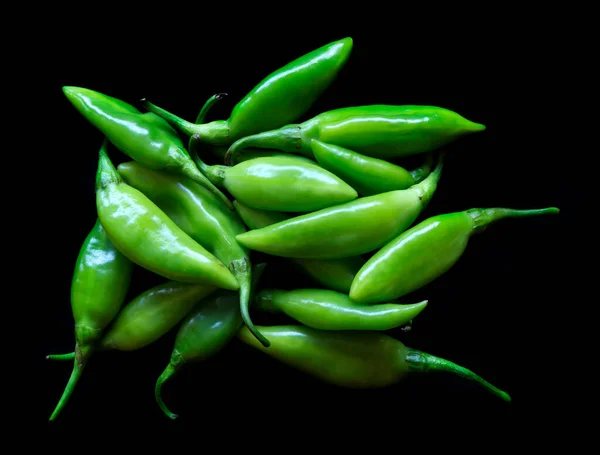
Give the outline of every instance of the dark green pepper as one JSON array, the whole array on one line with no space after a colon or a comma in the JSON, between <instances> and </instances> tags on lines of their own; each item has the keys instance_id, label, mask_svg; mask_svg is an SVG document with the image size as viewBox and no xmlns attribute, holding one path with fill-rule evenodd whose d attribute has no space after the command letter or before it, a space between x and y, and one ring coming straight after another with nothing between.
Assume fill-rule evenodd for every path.
<instances>
[{"instance_id":1,"label":"dark green pepper","mask_svg":"<svg viewBox=\"0 0 600 455\"><path fill-rule=\"evenodd\" d=\"M229 145L239 138L259 132L277 128L295 120L304 114L330 85L344 66L353 48L353 39L345 38L320 47L298 58L270 74L256 86L234 107L228 120L220 120L200 125L188 122L143 99L142 101L147 109L165 119L189 136L197 135L199 141L213 145Z\"/></svg>"},{"instance_id":2,"label":"dark green pepper","mask_svg":"<svg viewBox=\"0 0 600 455\"><path fill-rule=\"evenodd\" d=\"M140 349L159 339L184 318L196 303L217 289L213 286L184 283L169 281L144 292L127 304L119 313L97 346L98 351L116 350L129 351ZM66 399L70 396L81 374L81 369L76 376L71 378L63 396L56 409L51 420L60 412L66 403ZM75 353L61 355L47 356L51 359L64 360L75 355Z\"/></svg>"},{"instance_id":3,"label":"dark green pepper","mask_svg":"<svg viewBox=\"0 0 600 455\"><path fill-rule=\"evenodd\" d=\"M232 167L218 165L208 166L196 156L195 161L202 173L216 186L225 188L236 199L249 207L265 210L292 212L309 212L351 201L358 197L357 192L340 178L316 164L283 156L260 157L243 162Z\"/></svg>"},{"instance_id":4,"label":"dark green pepper","mask_svg":"<svg viewBox=\"0 0 600 455\"><path fill-rule=\"evenodd\" d=\"M301 154L312 158L311 141L316 139L328 144L344 147L364 155L384 159L398 158L432 151L463 136L484 130L485 126L468 120L457 113L440 107L406 105L402 106L388 105L370 105L342 108L322 113L300 124L287 125L275 130L267 131L241 138L232 144L225 155L224 161L228 165L235 160L236 154L246 147L266 148Z\"/></svg>"},{"instance_id":5,"label":"dark green pepper","mask_svg":"<svg viewBox=\"0 0 600 455\"><path fill-rule=\"evenodd\" d=\"M187 176L213 192L231 208L231 203L196 167L189 154L175 130L163 119L152 113L142 113L133 106L123 101L95 91L78 87L64 86L63 92L76 109L110 141L120 151L147 167L154 169L162 169Z\"/></svg>"},{"instance_id":6,"label":"dark green pepper","mask_svg":"<svg viewBox=\"0 0 600 455\"><path fill-rule=\"evenodd\" d=\"M409 227L426 207L436 190L443 166L444 153L440 153L436 168L426 179L408 189L388 192L372 196L359 198L351 202L294 217L260 229L253 230L237 235L236 239L248 248L275 256L299 258L328 259L343 258L363 254L380 248Z\"/></svg>"},{"instance_id":7,"label":"dark green pepper","mask_svg":"<svg viewBox=\"0 0 600 455\"><path fill-rule=\"evenodd\" d=\"M222 350L237 333L243 322L240 311L237 294L231 291L218 291L200 302L188 315L182 323L176 336L174 348L171 355L170 362L156 382L155 391L155 398L162 411L172 420L178 417L165 406L160 392L165 382L181 369L186 363L203 361L213 356ZM262 263L254 266L252 276L252 290L256 288L266 264Z\"/></svg>"},{"instance_id":8,"label":"dark green pepper","mask_svg":"<svg viewBox=\"0 0 600 455\"><path fill-rule=\"evenodd\" d=\"M256 295L255 306L257 310L273 313L283 313L308 327L323 330L353 330L384 331L400 327L412 321L427 305L427 300L413 304L398 304L392 303L373 305L360 305L355 303L345 294L330 290L318 289L298 289L292 290L264 289Z\"/></svg>"},{"instance_id":9,"label":"dark green pepper","mask_svg":"<svg viewBox=\"0 0 600 455\"><path fill-rule=\"evenodd\" d=\"M140 191L125 183L112 164L103 146L99 153L99 161L96 179L96 201L98 217L111 240L124 255L140 266L167 279L185 282L211 285L230 290L239 290L239 285L237 280L223 263L195 241L171 220L162 210Z\"/></svg>"},{"instance_id":10,"label":"dark green pepper","mask_svg":"<svg viewBox=\"0 0 600 455\"><path fill-rule=\"evenodd\" d=\"M472 235L483 231L492 223L505 218L516 218L559 213L559 209L553 207L543 209L521 210L502 208L471 209L464 211L432 216L401 234L378 251L366 262L353 281L349 296L353 301L363 303L374 303L399 298L424 286L445 273L457 262L463 253Z\"/></svg>"},{"instance_id":11,"label":"dark green pepper","mask_svg":"<svg viewBox=\"0 0 600 455\"><path fill-rule=\"evenodd\" d=\"M371 331L362 332L350 331L328 331L293 325L259 327L261 332L266 334L273 344L267 349L260 345L244 326L239 330L238 337L242 342L261 351L285 364L328 383L342 387L359 389L387 387L398 383L410 373L441 372L449 372L475 382L482 386L505 401L511 401L510 396L467 369L447 360L407 347L403 343L384 333Z\"/></svg>"},{"instance_id":12,"label":"dark green pepper","mask_svg":"<svg viewBox=\"0 0 600 455\"><path fill-rule=\"evenodd\" d=\"M355 275L366 261L360 256L354 256L341 259L324 259L288 258L292 263L308 276L317 282L329 289L335 290L344 293L348 293ZM279 212L273 211L261 211L245 206L237 201L233 201L234 208L247 226L251 229L258 229L289 219L289 216Z\"/></svg>"},{"instance_id":13,"label":"dark green pepper","mask_svg":"<svg viewBox=\"0 0 600 455\"><path fill-rule=\"evenodd\" d=\"M235 240L236 235L247 230L236 212L228 209L213 194L189 179L160 171L151 170L135 162L119 164L118 171L126 183L145 195L189 236L225 264L239 283L240 291L238 296L240 308L244 321L254 331L249 312L249 304L251 284L251 271L249 251ZM268 343L260 334L256 333L261 342Z\"/></svg>"},{"instance_id":14,"label":"dark green pepper","mask_svg":"<svg viewBox=\"0 0 600 455\"><path fill-rule=\"evenodd\" d=\"M425 163L411 171L384 160L359 154L348 149L316 140L311 140L311 150L320 166L332 172L354 188L362 196L368 196L396 190L406 189L421 181L429 175L433 162L433 154L428 154Z\"/></svg>"},{"instance_id":15,"label":"dark green pepper","mask_svg":"<svg viewBox=\"0 0 600 455\"><path fill-rule=\"evenodd\" d=\"M134 264L117 250L99 221L97 219L95 224L83 243L77 258L71 288L71 304L75 325L75 352L69 359L73 358L74 362L72 374L60 400L51 416L50 421L55 420L68 401L89 359L101 338L104 330L115 317L123 305L130 283Z\"/></svg>"}]
</instances>

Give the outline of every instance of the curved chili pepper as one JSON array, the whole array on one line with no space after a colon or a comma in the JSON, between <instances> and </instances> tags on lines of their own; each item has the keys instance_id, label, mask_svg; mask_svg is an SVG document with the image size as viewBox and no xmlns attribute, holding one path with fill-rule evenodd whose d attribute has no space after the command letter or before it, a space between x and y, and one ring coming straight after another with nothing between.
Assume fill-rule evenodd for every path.
<instances>
[{"instance_id":1,"label":"curved chili pepper","mask_svg":"<svg viewBox=\"0 0 600 455\"><path fill-rule=\"evenodd\" d=\"M189 136L198 135L197 140L214 145L229 145L241 137L279 127L296 120L306 112L336 78L348 59L353 47L353 40L347 37L316 49L298 58L270 74L256 86L234 107L229 118L200 125L188 122L157 106L144 99L142 103L147 109L163 118Z\"/></svg>"},{"instance_id":2,"label":"curved chili pepper","mask_svg":"<svg viewBox=\"0 0 600 455\"><path fill-rule=\"evenodd\" d=\"M312 152L320 166L328 170L350 185L362 196L369 196L390 191L406 189L423 180L430 173L434 161L431 153L427 155L426 161L419 167L411 171L384 160L359 154L343 147L327 144L317 140L311 140L311 147Z\"/></svg>"},{"instance_id":3,"label":"curved chili pepper","mask_svg":"<svg viewBox=\"0 0 600 455\"><path fill-rule=\"evenodd\" d=\"M444 151L439 156L436 168L425 180L405 190L398 190L360 198L353 201L294 217L263 228L249 231L235 236L239 243L251 249L275 256L299 258L328 259L341 258L363 254L380 248L409 227L426 207L436 190L443 166Z\"/></svg>"},{"instance_id":4,"label":"curved chili pepper","mask_svg":"<svg viewBox=\"0 0 600 455\"><path fill-rule=\"evenodd\" d=\"M187 363L204 361L221 351L237 333L243 322L240 312L237 293L229 291L218 291L200 302L196 306L188 315L182 323L176 336L175 343L169 363L156 382L155 391L155 399L160 408L169 418L174 419L178 417L167 408L162 398L161 393L163 385ZM266 266L264 262L253 267L252 280L252 289L254 291Z\"/></svg>"},{"instance_id":5,"label":"curved chili pepper","mask_svg":"<svg viewBox=\"0 0 600 455\"><path fill-rule=\"evenodd\" d=\"M271 347L266 349L255 340L245 327L241 328L237 336L242 342L289 366L328 383L342 387L358 389L379 388L391 386L401 382L408 375L414 373L449 372L476 383L503 400L510 402L511 397L471 371L450 361L407 347L401 342L384 333L371 331L363 332L325 331L297 325L281 325L283 326L260 327L261 332L267 334L272 343Z\"/></svg>"},{"instance_id":6,"label":"curved chili pepper","mask_svg":"<svg viewBox=\"0 0 600 455\"><path fill-rule=\"evenodd\" d=\"M62 91L75 108L93 125L119 150L131 158L152 169L162 169L187 176L212 192L231 208L231 203L195 166L177 133L166 121L152 113L142 113L133 106L121 100L84 88L69 86L65 86Z\"/></svg>"},{"instance_id":7,"label":"curved chili pepper","mask_svg":"<svg viewBox=\"0 0 600 455\"><path fill-rule=\"evenodd\" d=\"M365 261L361 256L354 256L341 259L314 259L288 258L288 260L316 282L330 289L344 293L348 293L355 275L358 271L364 265ZM233 204L237 212L246 225L251 229L259 229L291 218L283 213L272 211L263 211L254 209L246 206L234 200Z\"/></svg>"},{"instance_id":8,"label":"curved chili pepper","mask_svg":"<svg viewBox=\"0 0 600 455\"><path fill-rule=\"evenodd\" d=\"M428 300L412 304L404 304L386 303L368 306L355 303L345 294L330 290L318 289L297 289L293 290L265 289L257 294L255 301L255 305L258 310L271 313L283 313L308 327L321 330L353 330L384 331L400 327L408 323L427 307Z\"/></svg>"},{"instance_id":9,"label":"curved chili pepper","mask_svg":"<svg viewBox=\"0 0 600 455\"><path fill-rule=\"evenodd\" d=\"M104 330L115 317L123 305L130 283L134 264L117 250L97 218L94 226L82 244L76 262L71 288L71 304L75 325L75 352L67 355L49 355L47 359L74 360L73 370L67 385L49 420L55 420L70 398L81 375L102 336Z\"/></svg>"},{"instance_id":10,"label":"curved chili pepper","mask_svg":"<svg viewBox=\"0 0 600 455\"><path fill-rule=\"evenodd\" d=\"M260 341L268 345L268 341L255 331L249 312L251 281L251 271L249 251L235 240L235 235L246 231L244 224L236 212L228 209L211 193L191 180L164 172L149 169L136 162L119 164L118 172L127 184L144 194L149 199L172 220L175 224L200 245L226 265L239 284L240 290L238 297L243 319Z\"/></svg>"},{"instance_id":11,"label":"curved chili pepper","mask_svg":"<svg viewBox=\"0 0 600 455\"><path fill-rule=\"evenodd\" d=\"M131 351L140 349L156 341L168 332L184 318L199 301L218 289L212 286L169 281L145 291L129 302L119 313L97 346L97 351L117 350L122 351ZM65 392L70 396L77 381L70 381ZM51 356L48 358L61 360L75 354L74 353ZM55 414L62 410L67 401L61 399Z\"/></svg>"},{"instance_id":12,"label":"curved chili pepper","mask_svg":"<svg viewBox=\"0 0 600 455\"><path fill-rule=\"evenodd\" d=\"M234 160L237 153L247 147L269 148L312 157L311 141L316 139L325 143L347 148L364 155L382 159L398 158L432 151L465 135L485 130L485 126L468 120L457 113L442 107L406 105L401 106L389 105L367 105L369 106L347 107L322 113L302 123L289 125L277 129L243 137L232 144L225 155L224 161L228 165Z\"/></svg>"},{"instance_id":13,"label":"curved chili pepper","mask_svg":"<svg viewBox=\"0 0 600 455\"><path fill-rule=\"evenodd\" d=\"M239 285L236 279L222 262L195 241L179 227L143 193L125 183L114 167L105 150L106 140L99 154L99 161L96 179L96 201L98 217L111 240L122 253L136 264L167 279L184 282L212 285L229 290L239 290Z\"/></svg>"},{"instance_id":14,"label":"curved chili pepper","mask_svg":"<svg viewBox=\"0 0 600 455\"><path fill-rule=\"evenodd\" d=\"M505 218L516 218L560 213L559 208L521 210L502 208L473 209L430 217L401 234L375 253L365 264L355 277L349 295L353 301L363 303L373 303L401 297L426 285L445 273L457 262L462 255L471 236L486 229L489 225Z\"/></svg>"},{"instance_id":15,"label":"curved chili pepper","mask_svg":"<svg viewBox=\"0 0 600 455\"><path fill-rule=\"evenodd\" d=\"M356 190L332 173L316 164L283 156L261 157L245 161L232 167L220 165L207 166L197 155L194 159L201 172L216 186L224 188L236 199L246 205L257 209L292 212L309 212L351 201L358 197Z\"/></svg>"}]
</instances>

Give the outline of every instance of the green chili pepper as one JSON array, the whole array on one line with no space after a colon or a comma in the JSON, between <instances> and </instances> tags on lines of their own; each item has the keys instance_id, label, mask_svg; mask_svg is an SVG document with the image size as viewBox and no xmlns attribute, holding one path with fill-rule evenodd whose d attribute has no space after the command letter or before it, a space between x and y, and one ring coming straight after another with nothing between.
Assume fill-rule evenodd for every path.
<instances>
[{"instance_id":1,"label":"green chili pepper","mask_svg":"<svg viewBox=\"0 0 600 455\"><path fill-rule=\"evenodd\" d=\"M318 289L298 289L292 290L264 289L256 295L255 305L258 310L273 313L283 313L306 326L316 329L325 330L353 330L383 331L403 326L419 314L427 306L428 300L413 304L397 304L391 303L368 306L356 304L345 294L330 290Z\"/></svg>"},{"instance_id":2,"label":"green chili pepper","mask_svg":"<svg viewBox=\"0 0 600 455\"><path fill-rule=\"evenodd\" d=\"M236 279L222 262L195 241L172 221L168 216L140 191L126 184L116 170L106 153L104 140L103 146L99 153L99 161L96 179L96 201L98 217L111 240L122 253L136 264L167 279L184 282L212 285L229 290L239 290L239 285Z\"/></svg>"},{"instance_id":3,"label":"green chili pepper","mask_svg":"<svg viewBox=\"0 0 600 455\"><path fill-rule=\"evenodd\" d=\"M292 212L309 212L351 201L358 197L357 192L341 179L317 164L281 156L261 157L245 161L232 167L218 165L208 166L196 156L195 161L202 173L216 186L225 188L232 196L246 205L257 209Z\"/></svg>"},{"instance_id":4,"label":"green chili pepper","mask_svg":"<svg viewBox=\"0 0 600 455\"><path fill-rule=\"evenodd\" d=\"M378 251L371 257L357 274L353 282L349 295L353 301L363 303L373 303L401 297L428 284L446 272L456 263L463 253L471 236L484 230L491 224L505 218L516 218L559 213L559 209L553 207L544 209L524 210L501 208L472 209L434 216L427 219L401 234Z\"/></svg>"},{"instance_id":5,"label":"green chili pepper","mask_svg":"<svg viewBox=\"0 0 600 455\"><path fill-rule=\"evenodd\" d=\"M269 148L312 157L311 141L316 139L325 143L347 148L364 155L384 159L399 158L421 153L430 152L463 136L484 130L485 126L468 120L455 112L439 107L406 105L402 106L386 105L367 105L369 106L348 107L322 113L300 124L287 125L277 129L243 137L232 144L225 155L224 161L228 165L232 162L239 151L247 147Z\"/></svg>"},{"instance_id":6,"label":"green chili pepper","mask_svg":"<svg viewBox=\"0 0 600 455\"><path fill-rule=\"evenodd\" d=\"M99 221L97 221L83 243L77 258L71 288L71 303L75 326L75 353L68 355L48 356L49 360L57 356L63 360L74 360L74 364L72 374L60 400L51 416L50 421L55 420L69 399L89 359L102 336L103 331L118 313L122 306L130 284L134 264L117 250Z\"/></svg>"},{"instance_id":7,"label":"green chili pepper","mask_svg":"<svg viewBox=\"0 0 600 455\"><path fill-rule=\"evenodd\" d=\"M265 78L234 107L228 120L220 120L200 125L188 122L145 100L141 100L147 109L165 119L189 137L197 134L200 141L214 145L228 145L242 137L282 126L297 119L304 114L330 85L344 66L353 48L353 40L349 37L328 44L304 55L282 67Z\"/></svg>"},{"instance_id":8,"label":"green chili pepper","mask_svg":"<svg viewBox=\"0 0 600 455\"><path fill-rule=\"evenodd\" d=\"M421 181L430 173L433 162L433 155L429 153L423 165L411 171L384 160L359 154L348 149L316 140L311 140L311 149L319 165L335 174L351 186L362 196L368 196L396 190L406 189Z\"/></svg>"},{"instance_id":9,"label":"green chili pepper","mask_svg":"<svg viewBox=\"0 0 600 455\"><path fill-rule=\"evenodd\" d=\"M255 331L249 313L249 299L251 284L251 271L249 251L235 240L235 235L247 231L237 212L227 209L213 194L189 179L164 172L149 169L136 162L119 164L118 172L127 184L144 194L180 228L195 241L227 266L239 284L240 290L238 297L242 315L245 322L262 342L268 345L268 341Z\"/></svg>"},{"instance_id":10,"label":"green chili pepper","mask_svg":"<svg viewBox=\"0 0 600 455\"><path fill-rule=\"evenodd\" d=\"M184 318L200 300L214 292L217 288L210 285L185 283L174 281L169 281L145 291L124 307L115 320L101 342L102 350L110 350L131 351L140 349L156 341L168 332Z\"/></svg>"},{"instance_id":11,"label":"green chili pepper","mask_svg":"<svg viewBox=\"0 0 600 455\"><path fill-rule=\"evenodd\" d=\"M408 347L385 333L376 332L328 331L293 325L260 327L261 332L267 334L273 345L267 350L252 337L245 327L241 328L237 336L244 343L265 353L275 359L294 368L328 383L347 388L382 388L399 383L410 373L449 372L475 382L505 401L511 401L511 397L469 370L452 362Z\"/></svg>"},{"instance_id":12,"label":"green chili pepper","mask_svg":"<svg viewBox=\"0 0 600 455\"><path fill-rule=\"evenodd\" d=\"M172 420L178 417L165 406L161 395L162 388L165 382L181 369L185 363L203 361L213 356L222 350L237 333L243 322L239 308L238 298L237 294L231 291L218 291L197 304L182 323L176 336L174 348L171 355L170 362L156 382L155 391L155 398L162 411ZM252 280L252 289L255 289L267 264L262 263L253 267Z\"/></svg>"},{"instance_id":13,"label":"green chili pepper","mask_svg":"<svg viewBox=\"0 0 600 455\"><path fill-rule=\"evenodd\" d=\"M104 134L107 139L119 150L133 159L150 168L157 169L163 169L180 174L185 175L210 190L232 208L230 201L198 170L184 146L176 131L163 119L152 113L142 113L133 106L121 100L85 88L65 86L63 92L76 109L93 125Z\"/></svg>"},{"instance_id":14,"label":"green chili pepper","mask_svg":"<svg viewBox=\"0 0 600 455\"><path fill-rule=\"evenodd\" d=\"M201 299L217 289L213 286L189 284L171 281L145 291L130 302L121 310L97 346L98 351L116 350L129 351L140 349L159 339L186 316L194 305ZM81 375L82 369L74 370L63 396L52 416L52 421L65 405ZM49 356L50 359L63 359L75 354L64 354L59 356Z\"/></svg>"},{"instance_id":15,"label":"green chili pepper","mask_svg":"<svg viewBox=\"0 0 600 455\"><path fill-rule=\"evenodd\" d=\"M263 228L249 231L236 236L237 241L248 248L275 256L299 258L330 259L360 255L380 248L409 227L426 207L436 190L443 166L444 151L439 156L436 168L425 180L405 190L400 190L359 198L351 202L323 209L282 221Z\"/></svg>"},{"instance_id":16,"label":"green chili pepper","mask_svg":"<svg viewBox=\"0 0 600 455\"><path fill-rule=\"evenodd\" d=\"M330 289L348 294L355 275L366 261L360 256L354 256L341 259L315 259L289 258L289 261L297 267L308 276L320 284ZM237 201L233 201L234 208L247 226L251 229L258 229L289 219L287 215L274 211L261 211L245 206Z\"/></svg>"}]
</instances>

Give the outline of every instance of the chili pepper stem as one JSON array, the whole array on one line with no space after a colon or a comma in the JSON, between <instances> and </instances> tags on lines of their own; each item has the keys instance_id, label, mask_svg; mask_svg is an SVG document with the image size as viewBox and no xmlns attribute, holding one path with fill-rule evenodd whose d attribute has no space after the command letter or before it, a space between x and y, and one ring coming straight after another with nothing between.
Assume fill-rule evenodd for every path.
<instances>
[{"instance_id":1,"label":"chili pepper stem","mask_svg":"<svg viewBox=\"0 0 600 455\"><path fill-rule=\"evenodd\" d=\"M303 150L301 139L301 131L299 125L290 125L276 130L268 131L244 137L234 142L229 148L225 155L224 160L226 165L230 166L232 162L236 161L237 156L243 149L252 147L272 149L289 153L298 153L313 159L312 152Z\"/></svg>"},{"instance_id":2,"label":"chili pepper stem","mask_svg":"<svg viewBox=\"0 0 600 455\"><path fill-rule=\"evenodd\" d=\"M270 347L270 341L266 339L254 325L249 314L250 304L250 300L252 292L252 288L251 267L247 260L232 261L231 266L231 271L238 281L240 285L240 310L243 321L250 331L264 347Z\"/></svg>"},{"instance_id":3,"label":"chili pepper stem","mask_svg":"<svg viewBox=\"0 0 600 455\"><path fill-rule=\"evenodd\" d=\"M452 362L414 349L409 348L405 359L409 366L411 372L427 373L430 372L448 372L457 375L461 377L475 382L503 400L509 402L512 400L509 394L499 389L468 369Z\"/></svg>"},{"instance_id":4,"label":"chili pepper stem","mask_svg":"<svg viewBox=\"0 0 600 455\"><path fill-rule=\"evenodd\" d=\"M233 211L234 209L233 205L229 199L201 172L199 170L197 167L190 164L189 166L184 166L182 169L183 174L210 191L218 197L221 201L225 203L228 208Z\"/></svg>"},{"instance_id":5,"label":"chili pepper stem","mask_svg":"<svg viewBox=\"0 0 600 455\"><path fill-rule=\"evenodd\" d=\"M436 190L438 184L441 177L446 154L445 150L438 153L437 164L433 171L423 180L420 183L413 185L410 189L417 191L419 198L424 209L427 206Z\"/></svg>"},{"instance_id":6,"label":"chili pepper stem","mask_svg":"<svg viewBox=\"0 0 600 455\"><path fill-rule=\"evenodd\" d=\"M51 354L46 356L47 361L48 360L52 360L63 361L74 360L75 356L75 352L70 352L72 353L58 354Z\"/></svg>"},{"instance_id":7,"label":"chili pepper stem","mask_svg":"<svg viewBox=\"0 0 600 455\"><path fill-rule=\"evenodd\" d=\"M434 153L428 153L423 164L420 166L410 171L409 172L413 178L416 184L422 182L427 176L431 174L431 171L434 164Z\"/></svg>"},{"instance_id":8,"label":"chili pepper stem","mask_svg":"<svg viewBox=\"0 0 600 455\"><path fill-rule=\"evenodd\" d=\"M160 408L170 419L174 419L178 418L178 415L170 411L165 404L162 398L162 388L164 384L168 380L179 371L180 367L184 362L184 360L180 353L176 350L174 350L171 356L170 362L158 379L155 386L155 398L157 403Z\"/></svg>"},{"instance_id":9,"label":"chili pepper stem","mask_svg":"<svg viewBox=\"0 0 600 455\"><path fill-rule=\"evenodd\" d=\"M506 218L518 218L554 214L559 214L560 210L555 207L548 207L550 208L536 209L530 209L524 210L505 208L474 208L466 211L473 219L475 232L484 230L493 223Z\"/></svg>"},{"instance_id":10,"label":"chili pepper stem","mask_svg":"<svg viewBox=\"0 0 600 455\"><path fill-rule=\"evenodd\" d=\"M197 154L193 156L194 163L195 161L197 167L204 176L213 184L218 187L222 187L225 179L226 173L229 168L227 166L217 165L210 166L205 163L201 160Z\"/></svg>"},{"instance_id":11,"label":"chili pepper stem","mask_svg":"<svg viewBox=\"0 0 600 455\"><path fill-rule=\"evenodd\" d=\"M222 145L226 144L229 133L229 126L227 121L223 120L217 120L209 123L201 124L195 124L187 121L151 103L145 99L141 99L141 104L149 111L162 118L188 136L198 134L203 142L209 143L213 145Z\"/></svg>"},{"instance_id":12,"label":"chili pepper stem","mask_svg":"<svg viewBox=\"0 0 600 455\"><path fill-rule=\"evenodd\" d=\"M59 415L72 395L77 384L88 361L94 350L92 344L83 344L77 343L75 350L73 371L72 372L68 382L60 399L49 419L50 421L54 421Z\"/></svg>"},{"instance_id":13,"label":"chili pepper stem","mask_svg":"<svg viewBox=\"0 0 600 455\"><path fill-rule=\"evenodd\" d=\"M227 93L219 93L210 97L205 103L201 109L196 119L195 124L201 124L205 123L205 119L208 113L215 104L222 99L227 96Z\"/></svg>"},{"instance_id":14,"label":"chili pepper stem","mask_svg":"<svg viewBox=\"0 0 600 455\"><path fill-rule=\"evenodd\" d=\"M109 184L118 184L123 182L121 177L110 160L107 154L108 139L105 137L99 152L99 160L98 169L96 175L96 181L95 183L96 189L106 188Z\"/></svg>"}]
</instances>

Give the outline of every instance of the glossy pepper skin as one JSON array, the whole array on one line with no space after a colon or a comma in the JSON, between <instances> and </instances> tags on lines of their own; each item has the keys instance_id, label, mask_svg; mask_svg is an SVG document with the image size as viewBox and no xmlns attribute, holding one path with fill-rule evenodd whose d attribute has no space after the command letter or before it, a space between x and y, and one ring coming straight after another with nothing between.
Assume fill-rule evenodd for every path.
<instances>
[{"instance_id":1,"label":"glossy pepper skin","mask_svg":"<svg viewBox=\"0 0 600 455\"><path fill-rule=\"evenodd\" d=\"M165 119L189 136L197 135L197 140L213 145L229 145L239 138L249 135L279 127L296 120L306 112L337 77L340 70L344 67L353 48L353 40L348 37L323 46L300 57L282 67L265 78L246 95L233 109L228 120L219 120L200 125L188 122L143 99L142 101L147 109Z\"/></svg>"},{"instance_id":2,"label":"glossy pepper skin","mask_svg":"<svg viewBox=\"0 0 600 455\"><path fill-rule=\"evenodd\" d=\"M372 331L332 331L320 330L298 325L259 327L272 341L271 347L266 349L256 341L244 327L238 332L238 338L244 343L291 367L331 384L346 388L363 389L388 387L401 382L408 374L440 371L455 374L477 383L505 401L511 401L510 396L467 369L447 360L408 347L399 341L384 333Z\"/></svg>"},{"instance_id":3,"label":"glossy pepper skin","mask_svg":"<svg viewBox=\"0 0 600 455\"><path fill-rule=\"evenodd\" d=\"M151 170L135 162L127 162L119 165L118 172L125 182L145 195L180 228L195 241L224 264L237 280L240 288L238 295L239 303L244 321L254 330L249 311L249 305L251 282L251 263L248 249L237 242L234 236L247 230L236 212L225 207L218 198L204 188L189 179L161 171ZM257 333L261 342L269 343Z\"/></svg>"},{"instance_id":4,"label":"glossy pepper skin","mask_svg":"<svg viewBox=\"0 0 600 455\"><path fill-rule=\"evenodd\" d=\"M433 162L433 155L429 153L423 165L411 171L384 160L359 154L346 148L324 143L317 140L311 140L311 151L319 165L336 175L351 186L362 196L369 196L390 191L406 189L421 181L429 175Z\"/></svg>"},{"instance_id":5,"label":"glossy pepper skin","mask_svg":"<svg viewBox=\"0 0 600 455\"><path fill-rule=\"evenodd\" d=\"M358 331L383 331L400 327L408 323L425 309L428 301L411 304L399 304L389 303L369 306L356 304L345 294L330 290L318 289L297 289L291 290L265 289L256 294L255 305L257 310L273 313L283 313L308 327L321 330Z\"/></svg>"},{"instance_id":6,"label":"glossy pepper skin","mask_svg":"<svg viewBox=\"0 0 600 455\"><path fill-rule=\"evenodd\" d=\"M160 408L169 418L174 419L178 417L167 408L162 398L161 393L164 383L180 370L186 363L203 361L214 356L224 348L236 334L243 323L240 311L237 294L231 291L221 291L214 293L197 304L183 321L176 336L175 343L169 363L157 381L155 388L155 398ZM264 262L253 267L252 278L252 289L254 290L266 266Z\"/></svg>"},{"instance_id":7,"label":"glossy pepper skin","mask_svg":"<svg viewBox=\"0 0 600 455\"><path fill-rule=\"evenodd\" d=\"M485 126L468 120L457 113L442 107L406 105L368 105L343 108L322 113L300 124L287 125L276 130L267 131L244 137L231 144L224 158L225 164L229 165L240 151L247 147L269 148L312 157L311 141L316 139L324 143L343 147L367 156L389 160L433 151L465 135L485 130Z\"/></svg>"},{"instance_id":8,"label":"glossy pepper skin","mask_svg":"<svg viewBox=\"0 0 600 455\"><path fill-rule=\"evenodd\" d=\"M357 274L352 284L349 296L353 301L365 304L385 301L401 297L426 285L447 272L461 257L471 236L486 229L490 224L505 218L515 218L553 214L559 214L559 209L553 208L522 210L499 208L473 209L434 216L427 219L401 234L375 253L365 264Z\"/></svg>"},{"instance_id":9,"label":"glossy pepper skin","mask_svg":"<svg viewBox=\"0 0 600 455\"><path fill-rule=\"evenodd\" d=\"M158 340L168 332L187 315L198 302L216 290L214 286L201 285L169 281L147 290L133 299L121 310L112 324L97 346L98 351L118 350L123 351L132 351L140 349ZM58 360L64 360L75 355L71 353L49 357Z\"/></svg>"},{"instance_id":10,"label":"glossy pepper skin","mask_svg":"<svg viewBox=\"0 0 600 455\"><path fill-rule=\"evenodd\" d=\"M380 248L408 228L426 207L433 196L442 171L444 154L442 153L434 170L426 179L408 189L394 191L357 199L348 203L297 216L260 229L256 229L237 235L236 239L248 248L275 256L298 258L331 259L360 255Z\"/></svg>"},{"instance_id":11,"label":"glossy pepper skin","mask_svg":"<svg viewBox=\"0 0 600 455\"><path fill-rule=\"evenodd\" d=\"M316 164L283 156L260 157L243 162L232 167L218 165L208 166L196 156L195 161L202 173L216 186L224 188L237 200L250 207L263 210L294 212L308 212L352 201L358 197L359 193L337 176Z\"/></svg>"},{"instance_id":12,"label":"glossy pepper skin","mask_svg":"<svg viewBox=\"0 0 600 455\"><path fill-rule=\"evenodd\" d=\"M214 193L231 207L231 203L220 190L215 187L199 172L176 132L165 120L152 113L142 113L133 106L119 99L88 89L79 87L65 86L63 92L74 107L114 145L118 150L147 167L154 169L161 169L188 176Z\"/></svg>"},{"instance_id":13,"label":"glossy pepper skin","mask_svg":"<svg viewBox=\"0 0 600 455\"><path fill-rule=\"evenodd\" d=\"M344 293L348 293L355 275L358 271L364 265L365 261L361 256L354 256L341 259L313 259L291 258L287 259L305 274L324 287ZM289 219L286 214L274 211L263 211L250 208L234 200L233 204L237 212L246 225L251 229L258 229Z\"/></svg>"},{"instance_id":14,"label":"glossy pepper skin","mask_svg":"<svg viewBox=\"0 0 600 455\"><path fill-rule=\"evenodd\" d=\"M89 359L102 336L104 330L115 317L123 305L129 287L134 264L117 250L99 221L98 219L81 246L76 262L71 288L71 304L75 325L75 335L76 343L73 357L74 363L72 374L60 400L50 418L50 422L56 419L68 401Z\"/></svg>"},{"instance_id":15,"label":"glossy pepper skin","mask_svg":"<svg viewBox=\"0 0 600 455\"><path fill-rule=\"evenodd\" d=\"M169 281L149 289L136 297L123 308L101 341L101 350L110 350L131 351L140 349L156 341L168 332L186 316L198 302L215 291L216 287L209 285L184 283L173 281Z\"/></svg>"},{"instance_id":16,"label":"glossy pepper skin","mask_svg":"<svg viewBox=\"0 0 600 455\"><path fill-rule=\"evenodd\" d=\"M111 240L119 250L134 263L152 272L171 280L191 283L212 285L229 290L239 290L239 283L222 262L195 241L172 221L162 210L140 191L125 183L112 164L104 148L99 151L99 161L96 179L96 201L98 217Z\"/></svg>"}]
</instances>

